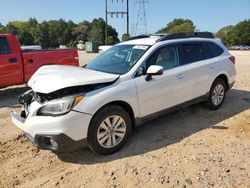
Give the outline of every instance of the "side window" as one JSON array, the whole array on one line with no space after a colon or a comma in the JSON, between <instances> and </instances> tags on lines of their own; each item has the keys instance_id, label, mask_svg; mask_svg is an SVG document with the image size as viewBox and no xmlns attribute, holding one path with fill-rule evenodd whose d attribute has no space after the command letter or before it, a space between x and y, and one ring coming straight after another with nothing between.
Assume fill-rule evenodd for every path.
<instances>
[{"instance_id":1,"label":"side window","mask_svg":"<svg viewBox=\"0 0 250 188\"><path fill-rule=\"evenodd\" d=\"M223 49L216 44L211 42L204 42L204 49L206 53L206 57L207 59L210 58L216 57L221 55L224 51Z\"/></svg>"},{"instance_id":2,"label":"side window","mask_svg":"<svg viewBox=\"0 0 250 188\"><path fill-rule=\"evenodd\" d=\"M204 50L205 54L205 58L208 59L215 57L213 52L211 48L210 47L208 42L204 42L203 45Z\"/></svg>"},{"instance_id":3,"label":"side window","mask_svg":"<svg viewBox=\"0 0 250 188\"><path fill-rule=\"evenodd\" d=\"M164 69L170 69L178 66L179 64L178 50L176 46L168 46L163 48L162 48L158 50L147 60L146 65L146 69L151 65L158 65L164 67Z\"/></svg>"},{"instance_id":4,"label":"side window","mask_svg":"<svg viewBox=\"0 0 250 188\"><path fill-rule=\"evenodd\" d=\"M186 43L182 44L183 61L183 64L187 64L202 60L206 59L205 58L202 45L199 43L187 43L185 44Z\"/></svg>"},{"instance_id":5,"label":"side window","mask_svg":"<svg viewBox=\"0 0 250 188\"><path fill-rule=\"evenodd\" d=\"M6 54L10 54L10 49L6 38L4 37L0 37L0 55Z\"/></svg>"}]
</instances>

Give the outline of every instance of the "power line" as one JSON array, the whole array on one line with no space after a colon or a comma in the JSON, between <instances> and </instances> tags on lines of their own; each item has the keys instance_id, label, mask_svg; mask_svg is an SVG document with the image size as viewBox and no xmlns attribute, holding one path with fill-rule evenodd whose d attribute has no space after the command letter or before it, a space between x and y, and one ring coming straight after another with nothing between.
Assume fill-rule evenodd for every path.
<instances>
[{"instance_id":1,"label":"power line","mask_svg":"<svg viewBox=\"0 0 250 188\"><path fill-rule=\"evenodd\" d=\"M123 16L126 16L127 18L127 34L129 34L129 0L117 0L115 1L118 3L121 1L122 4L124 1L126 1L126 10L116 11L109 11L108 8L108 0L105 0L105 17L106 21L105 36L105 43L107 46L108 42L108 16L114 17L118 18L120 15L123 19ZM112 3L114 3L114 0L112 0Z\"/></svg>"},{"instance_id":2,"label":"power line","mask_svg":"<svg viewBox=\"0 0 250 188\"><path fill-rule=\"evenodd\" d=\"M138 0L135 2L139 4L138 14L137 15L136 32L135 31L136 35L144 34L147 34L147 24L146 13L146 9L145 5L149 2L146 0Z\"/></svg>"}]
</instances>

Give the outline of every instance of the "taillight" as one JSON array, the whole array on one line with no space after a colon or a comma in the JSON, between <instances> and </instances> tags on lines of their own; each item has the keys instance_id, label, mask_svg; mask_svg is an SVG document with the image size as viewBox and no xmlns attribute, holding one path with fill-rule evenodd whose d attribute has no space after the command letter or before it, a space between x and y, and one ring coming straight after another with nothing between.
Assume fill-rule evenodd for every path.
<instances>
[{"instance_id":1,"label":"taillight","mask_svg":"<svg viewBox=\"0 0 250 188\"><path fill-rule=\"evenodd\" d=\"M230 61L234 64L235 64L236 60L235 56L231 56L230 58L229 56Z\"/></svg>"}]
</instances>

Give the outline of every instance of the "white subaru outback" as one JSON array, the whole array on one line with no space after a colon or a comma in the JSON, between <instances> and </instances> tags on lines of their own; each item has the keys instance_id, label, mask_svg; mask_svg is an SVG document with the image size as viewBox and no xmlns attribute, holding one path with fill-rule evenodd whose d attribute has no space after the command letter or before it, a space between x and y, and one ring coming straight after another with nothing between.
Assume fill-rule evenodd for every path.
<instances>
[{"instance_id":1,"label":"white subaru outback","mask_svg":"<svg viewBox=\"0 0 250 188\"><path fill-rule=\"evenodd\" d=\"M15 125L24 131L27 136L38 148L56 151L69 150L85 146L89 146L94 151L101 154L111 154L120 149L128 139L133 127L141 124L147 120L163 114L180 106L198 102L205 101L208 107L214 110L219 108L225 99L226 93L234 84L236 72L234 64L235 59L223 45L219 39L215 39L211 33L205 32L189 34L180 33L161 35L143 35L131 38L127 41L114 46L103 53L83 67L77 67L53 65L41 67L32 77L28 83L31 90L19 97L19 101L23 106L23 110L20 115L12 112L12 119Z\"/></svg>"}]
</instances>

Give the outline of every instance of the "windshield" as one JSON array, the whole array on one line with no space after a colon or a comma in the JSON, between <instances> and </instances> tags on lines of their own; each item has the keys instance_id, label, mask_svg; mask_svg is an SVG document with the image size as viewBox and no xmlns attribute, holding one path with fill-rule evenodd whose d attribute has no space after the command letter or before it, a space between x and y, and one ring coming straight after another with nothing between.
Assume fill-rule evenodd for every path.
<instances>
[{"instance_id":1,"label":"windshield","mask_svg":"<svg viewBox=\"0 0 250 188\"><path fill-rule=\"evenodd\" d=\"M140 58L147 50L150 47L146 45L116 45L104 52L99 56L94 59L88 64L84 67L86 68L108 73L119 74L124 74L128 72Z\"/></svg>"}]
</instances>

